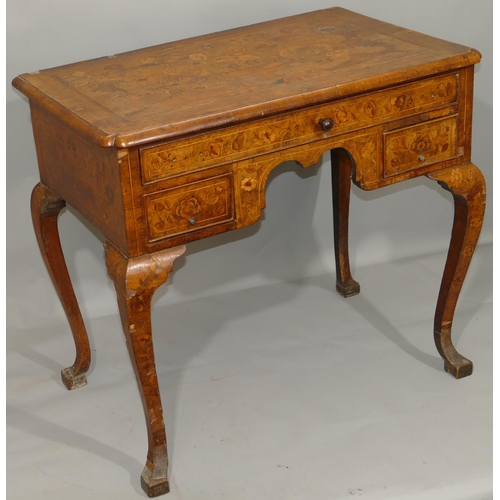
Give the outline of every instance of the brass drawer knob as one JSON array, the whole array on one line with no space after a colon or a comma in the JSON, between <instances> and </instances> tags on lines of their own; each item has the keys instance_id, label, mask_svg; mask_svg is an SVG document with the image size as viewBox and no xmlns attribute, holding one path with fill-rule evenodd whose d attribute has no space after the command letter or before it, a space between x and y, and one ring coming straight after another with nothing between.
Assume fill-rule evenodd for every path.
<instances>
[{"instance_id":1,"label":"brass drawer knob","mask_svg":"<svg viewBox=\"0 0 500 500\"><path fill-rule=\"evenodd\" d=\"M325 132L327 132L331 130L333 128L334 124L333 120L330 118L326 118L324 119L320 119L318 123L320 123L319 124Z\"/></svg>"},{"instance_id":2,"label":"brass drawer knob","mask_svg":"<svg viewBox=\"0 0 500 500\"><path fill-rule=\"evenodd\" d=\"M194 225L196 224L196 220L194 218L190 218L189 221L190 225Z\"/></svg>"},{"instance_id":3,"label":"brass drawer knob","mask_svg":"<svg viewBox=\"0 0 500 500\"><path fill-rule=\"evenodd\" d=\"M426 157L424 155L420 155L418 158L419 161L422 162L426 161Z\"/></svg>"}]
</instances>

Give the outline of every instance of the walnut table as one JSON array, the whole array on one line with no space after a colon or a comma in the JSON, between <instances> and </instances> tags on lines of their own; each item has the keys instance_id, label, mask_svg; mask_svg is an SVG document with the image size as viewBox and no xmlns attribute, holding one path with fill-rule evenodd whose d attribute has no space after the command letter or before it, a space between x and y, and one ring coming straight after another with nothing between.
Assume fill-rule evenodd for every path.
<instances>
[{"instance_id":1,"label":"walnut table","mask_svg":"<svg viewBox=\"0 0 500 500\"><path fill-rule=\"evenodd\" d=\"M168 493L166 436L154 358L151 323L151 300L156 289L166 281L176 258L183 254L186 243L256 223L265 205L265 185L271 170L289 159L307 167L316 163L327 150L331 153L334 223L334 241L338 290L345 298L359 293L359 285L351 276L347 246L350 181L366 191L425 175L452 193L455 203L455 218L434 321L434 339L446 371L459 378L472 374L472 363L455 350L450 336L456 302L480 233L485 205L485 184L481 172L471 161L471 133L474 67L481 55L475 50L391 25L337 7L18 76L12 84L29 98L41 181L32 192L32 213L36 235L45 262L68 317L76 345L76 361L61 373L68 390L84 386L90 361L89 342L62 253L57 226L58 215L67 202L104 233L107 267L115 286L126 340L142 397L148 433L148 455L141 482L149 497Z\"/></svg>"}]
</instances>

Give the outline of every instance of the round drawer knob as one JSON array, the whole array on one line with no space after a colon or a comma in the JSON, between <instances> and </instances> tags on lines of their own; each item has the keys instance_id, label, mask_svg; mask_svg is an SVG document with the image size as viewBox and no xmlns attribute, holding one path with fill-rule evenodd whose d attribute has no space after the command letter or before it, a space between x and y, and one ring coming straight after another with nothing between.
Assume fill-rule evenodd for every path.
<instances>
[{"instance_id":1,"label":"round drawer knob","mask_svg":"<svg viewBox=\"0 0 500 500\"><path fill-rule=\"evenodd\" d=\"M424 162L426 161L426 157L422 155L421 154L418 158L418 159L420 162Z\"/></svg>"},{"instance_id":2,"label":"round drawer knob","mask_svg":"<svg viewBox=\"0 0 500 500\"><path fill-rule=\"evenodd\" d=\"M190 225L194 225L196 224L196 220L194 218L190 218L189 221Z\"/></svg>"},{"instance_id":3,"label":"round drawer knob","mask_svg":"<svg viewBox=\"0 0 500 500\"><path fill-rule=\"evenodd\" d=\"M330 118L324 118L326 119L321 119L319 120L319 124L325 132L332 130L334 123L332 119Z\"/></svg>"}]
</instances>

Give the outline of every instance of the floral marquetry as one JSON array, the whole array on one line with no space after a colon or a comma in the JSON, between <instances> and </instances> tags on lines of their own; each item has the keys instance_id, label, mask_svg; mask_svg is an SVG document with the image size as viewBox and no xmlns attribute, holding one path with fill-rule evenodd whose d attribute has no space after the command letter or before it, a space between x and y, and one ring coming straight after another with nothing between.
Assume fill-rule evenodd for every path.
<instances>
[{"instance_id":1,"label":"floral marquetry","mask_svg":"<svg viewBox=\"0 0 500 500\"><path fill-rule=\"evenodd\" d=\"M385 134L385 175L389 176L401 173L417 167L423 164L428 164L452 158L458 155L457 134L457 116L436 120L418 125L400 129Z\"/></svg>"},{"instance_id":2,"label":"floral marquetry","mask_svg":"<svg viewBox=\"0 0 500 500\"><path fill-rule=\"evenodd\" d=\"M149 240L153 241L185 231L191 231L227 221L233 218L232 188L231 175L225 175L190 184L189 189L175 188L150 195L145 197L146 210L147 214Z\"/></svg>"},{"instance_id":3,"label":"floral marquetry","mask_svg":"<svg viewBox=\"0 0 500 500\"><path fill-rule=\"evenodd\" d=\"M252 177L246 177L241 180L241 189L248 192L254 190L258 183L256 178Z\"/></svg>"},{"instance_id":4,"label":"floral marquetry","mask_svg":"<svg viewBox=\"0 0 500 500\"><path fill-rule=\"evenodd\" d=\"M282 152L278 152L235 164L237 181L235 185L240 187L236 192L236 211L238 228L255 223L260 218L262 210L265 206L265 190L268 177L271 171L286 161L294 160L305 168L318 163L323 155L329 150L340 149L348 151L354 161L353 168L354 172L353 181L365 189L372 189L377 186L377 181L380 177L382 168L379 158L378 146L380 142L378 130L367 134L351 134L341 138L333 137L319 141L312 145L294 147Z\"/></svg>"},{"instance_id":5,"label":"floral marquetry","mask_svg":"<svg viewBox=\"0 0 500 500\"><path fill-rule=\"evenodd\" d=\"M254 154L279 150L299 143L310 142L324 136L325 131L320 124L327 116L332 122L332 127L327 130L328 135L332 136L358 129L369 124L374 125L389 119L394 119L412 115L432 107L455 103L457 94L457 74L433 79L409 86L405 85L395 89L373 93L369 97L346 99L340 104L334 102L297 113L290 113L270 119L257 121L252 127L235 126L219 131L208 133L199 138L195 136L188 139L171 142L163 145L141 149L141 159L142 173L144 183L154 182L197 169L201 169L218 164L238 160ZM440 91L447 88L448 92Z\"/></svg>"}]
</instances>

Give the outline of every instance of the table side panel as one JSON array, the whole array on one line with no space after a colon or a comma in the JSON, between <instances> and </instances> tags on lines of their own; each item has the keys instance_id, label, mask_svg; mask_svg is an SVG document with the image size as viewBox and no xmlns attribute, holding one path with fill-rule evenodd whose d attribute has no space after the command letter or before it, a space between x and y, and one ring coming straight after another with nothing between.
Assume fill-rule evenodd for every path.
<instances>
[{"instance_id":1,"label":"table side panel","mask_svg":"<svg viewBox=\"0 0 500 500\"><path fill-rule=\"evenodd\" d=\"M128 242L125 215L124 201L121 188L122 182L117 149L104 148L88 141L83 137L34 103L30 103L33 129L41 181L74 208L105 235L125 256L128 252Z\"/></svg>"}]
</instances>

